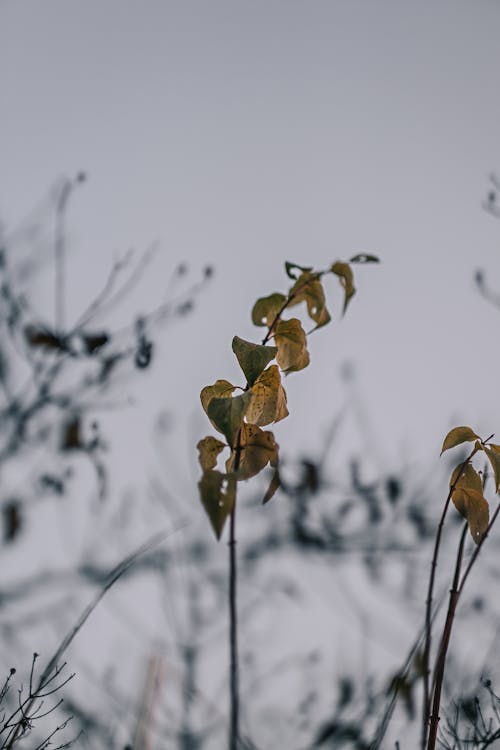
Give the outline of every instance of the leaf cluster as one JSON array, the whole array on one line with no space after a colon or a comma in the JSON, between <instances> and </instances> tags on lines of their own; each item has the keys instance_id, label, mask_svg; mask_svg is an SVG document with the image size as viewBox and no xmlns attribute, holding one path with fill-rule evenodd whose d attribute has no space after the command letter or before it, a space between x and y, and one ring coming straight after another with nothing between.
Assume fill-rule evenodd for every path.
<instances>
[{"instance_id":1,"label":"leaf cluster","mask_svg":"<svg viewBox=\"0 0 500 750\"><path fill-rule=\"evenodd\" d=\"M369 255L357 255L348 262L336 261L324 272L289 262L284 263L286 272L292 283L287 293L274 292L257 300L252 308L251 317L254 324L267 330L260 344L247 341L237 336L233 337L232 348L246 381L244 385L237 386L224 379L220 379L202 389L200 396L202 405L214 428L225 437L225 442L208 435L197 443L199 459L203 474L198 484L202 503L217 538L221 536L226 520L234 508L237 482L258 475L268 464L273 469L269 485L263 499L264 504L270 500L280 485L279 470L279 448L272 431L260 429L288 417L287 397L282 382L282 375L302 370L310 363L310 357L307 347L307 334L298 318L284 318L284 312L305 302L308 316L314 324L313 331L324 326L331 321L322 280L325 275L330 273L337 277L343 291L343 315L355 292L354 279L351 263L378 262L377 257ZM218 456L226 448L230 449L223 473L217 469Z\"/></svg>"},{"instance_id":2,"label":"leaf cluster","mask_svg":"<svg viewBox=\"0 0 500 750\"><path fill-rule=\"evenodd\" d=\"M460 426L452 429L446 436L443 443L441 453L466 442L475 444L469 457L454 468L450 480L450 488L451 498L458 512L467 520L471 535L475 543L479 544L487 532L490 520L489 511L489 505L483 493L484 485L482 475L472 466L471 459L480 452L484 452L492 468L496 493L500 492L500 445L490 443L489 439L484 441L468 426Z\"/></svg>"}]
</instances>

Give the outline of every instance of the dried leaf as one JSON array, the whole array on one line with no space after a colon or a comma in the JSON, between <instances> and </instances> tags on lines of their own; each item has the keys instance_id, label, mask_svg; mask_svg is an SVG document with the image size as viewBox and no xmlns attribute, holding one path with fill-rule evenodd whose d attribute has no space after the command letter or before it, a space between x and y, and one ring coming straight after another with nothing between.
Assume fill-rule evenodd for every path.
<instances>
[{"instance_id":1,"label":"dried leaf","mask_svg":"<svg viewBox=\"0 0 500 750\"><path fill-rule=\"evenodd\" d=\"M281 383L281 378L279 369L276 365L272 365L261 374L250 390L252 397L246 413L246 417L249 422L260 426L264 426L273 422L277 422L288 416L286 393Z\"/></svg>"},{"instance_id":2,"label":"dried leaf","mask_svg":"<svg viewBox=\"0 0 500 750\"><path fill-rule=\"evenodd\" d=\"M367 254L361 253L350 258L349 263L379 263L380 261L378 257L374 255Z\"/></svg>"},{"instance_id":3,"label":"dried leaf","mask_svg":"<svg viewBox=\"0 0 500 750\"><path fill-rule=\"evenodd\" d=\"M254 325L261 326L271 327L275 321L277 316L283 308L286 301L286 296L280 293L274 293L266 297L259 298L254 305L251 315Z\"/></svg>"},{"instance_id":4,"label":"dried leaf","mask_svg":"<svg viewBox=\"0 0 500 750\"><path fill-rule=\"evenodd\" d=\"M261 503L266 504L274 495L279 488L281 483L280 480L279 468L277 464L274 469L270 483Z\"/></svg>"},{"instance_id":5,"label":"dried leaf","mask_svg":"<svg viewBox=\"0 0 500 750\"><path fill-rule=\"evenodd\" d=\"M279 320L275 328L274 340L278 348L278 353L276 358L279 365L284 372L298 371L304 368L308 365L310 360L306 345L306 335L299 320L293 318L289 320Z\"/></svg>"},{"instance_id":6,"label":"dried leaf","mask_svg":"<svg viewBox=\"0 0 500 750\"><path fill-rule=\"evenodd\" d=\"M227 518L233 510L235 500L236 482L235 477L228 476L220 472L212 470L206 470L202 476L198 484L202 504L208 516L213 529L217 538L220 539L225 522Z\"/></svg>"},{"instance_id":7,"label":"dried leaf","mask_svg":"<svg viewBox=\"0 0 500 750\"><path fill-rule=\"evenodd\" d=\"M441 454L447 450L456 446L464 442L472 442L480 437L469 427L465 426L458 426L460 427L453 428L445 437L441 451Z\"/></svg>"},{"instance_id":8,"label":"dried leaf","mask_svg":"<svg viewBox=\"0 0 500 750\"><path fill-rule=\"evenodd\" d=\"M495 483L495 490L497 493L500 492L500 445L491 444L483 447L492 467L494 473Z\"/></svg>"},{"instance_id":9,"label":"dried leaf","mask_svg":"<svg viewBox=\"0 0 500 750\"><path fill-rule=\"evenodd\" d=\"M82 443L80 431L81 425L79 416L75 416L66 422L63 428L63 433L61 443L61 450L66 451L82 449Z\"/></svg>"},{"instance_id":10,"label":"dried leaf","mask_svg":"<svg viewBox=\"0 0 500 750\"><path fill-rule=\"evenodd\" d=\"M10 500L2 507L3 517L3 537L5 542L11 542L15 540L22 528L22 518L19 500Z\"/></svg>"},{"instance_id":11,"label":"dried leaf","mask_svg":"<svg viewBox=\"0 0 500 750\"><path fill-rule=\"evenodd\" d=\"M312 267L303 267L294 263L286 261L285 264L285 269L288 276L292 279L298 279L298 275L293 271L297 270L303 272L310 272L313 270Z\"/></svg>"},{"instance_id":12,"label":"dried leaf","mask_svg":"<svg viewBox=\"0 0 500 750\"><path fill-rule=\"evenodd\" d=\"M237 358L241 368L247 380L248 385L252 386L257 379L270 362L276 357L277 351L277 347L260 345L246 341L236 336L232 340L232 348Z\"/></svg>"},{"instance_id":13,"label":"dried leaf","mask_svg":"<svg viewBox=\"0 0 500 750\"><path fill-rule=\"evenodd\" d=\"M483 490L483 486L481 478L478 473L469 462L464 466L462 461L454 470L450 479L450 487L454 486L457 489L471 489L482 494Z\"/></svg>"},{"instance_id":14,"label":"dried leaf","mask_svg":"<svg viewBox=\"0 0 500 750\"><path fill-rule=\"evenodd\" d=\"M226 446L225 444L212 436L208 436L198 442L197 447L199 454L199 462L203 470L213 469L217 463L217 458L220 453Z\"/></svg>"},{"instance_id":15,"label":"dried leaf","mask_svg":"<svg viewBox=\"0 0 500 750\"><path fill-rule=\"evenodd\" d=\"M66 351L67 347L66 341L64 337L60 336L46 328L42 326L32 325L27 325L24 330L24 334L28 343L34 347L39 347L59 351Z\"/></svg>"},{"instance_id":16,"label":"dried leaf","mask_svg":"<svg viewBox=\"0 0 500 750\"><path fill-rule=\"evenodd\" d=\"M86 351L89 355L93 354L103 346L109 342L110 338L108 334L104 332L100 333L82 334L82 338L85 346Z\"/></svg>"},{"instance_id":17,"label":"dried leaf","mask_svg":"<svg viewBox=\"0 0 500 750\"><path fill-rule=\"evenodd\" d=\"M353 275L352 270L348 263L337 261L332 266L330 270L339 277L340 282L344 290L344 302L342 315L344 315L351 298L353 297L356 291L353 281Z\"/></svg>"},{"instance_id":18,"label":"dried leaf","mask_svg":"<svg viewBox=\"0 0 500 750\"><path fill-rule=\"evenodd\" d=\"M216 381L214 385L204 387L200 393L200 397L204 411L208 414L208 406L212 398L229 398L237 386L234 386L226 380L221 379Z\"/></svg>"},{"instance_id":19,"label":"dried leaf","mask_svg":"<svg viewBox=\"0 0 500 750\"><path fill-rule=\"evenodd\" d=\"M460 488L453 492L452 499L458 511L467 519L471 535L475 543L478 544L486 532L489 524L489 507L487 502L482 493L470 488Z\"/></svg>"},{"instance_id":20,"label":"dried leaf","mask_svg":"<svg viewBox=\"0 0 500 750\"><path fill-rule=\"evenodd\" d=\"M316 328L326 325L331 319L326 306L325 296L322 284L317 275L305 270L298 278L296 282L290 290L290 299L289 308L304 301L307 305L308 313L311 318L316 324Z\"/></svg>"},{"instance_id":21,"label":"dried leaf","mask_svg":"<svg viewBox=\"0 0 500 750\"><path fill-rule=\"evenodd\" d=\"M236 476L238 480L246 480L256 475L270 462L277 462L278 447L271 432L267 431L262 431L257 425L244 423L242 427L238 471L237 469ZM235 472L236 452L233 452L226 464L227 473Z\"/></svg>"}]
</instances>

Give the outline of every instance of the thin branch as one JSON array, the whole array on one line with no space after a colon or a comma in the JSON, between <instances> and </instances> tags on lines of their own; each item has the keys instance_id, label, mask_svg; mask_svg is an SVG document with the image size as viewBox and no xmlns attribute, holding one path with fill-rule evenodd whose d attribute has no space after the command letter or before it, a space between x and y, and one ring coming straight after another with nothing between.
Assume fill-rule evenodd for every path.
<instances>
[{"instance_id":1,"label":"thin branch","mask_svg":"<svg viewBox=\"0 0 500 750\"><path fill-rule=\"evenodd\" d=\"M63 332L65 321L65 286L66 282L65 273L65 261L66 249L65 244L64 221L67 204L72 190L72 181L66 180L62 187L57 203L56 208L55 243L54 249L55 251L55 325L56 331Z\"/></svg>"},{"instance_id":2,"label":"thin branch","mask_svg":"<svg viewBox=\"0 0 500 750\"><path fill-rule=\"evenodd\" d=\"M459 595L461 594L466 581L470 573L471 569L475 562L481 550L483 544L490 532L499 514L500 510L500 502L492 517L487 529L485 533L480 540L475 549L464 572L462 579L459 586Z\"/></svg>"},{"instance_id":3,"label":"thin branch","mask_svg":"<svg viewBox=\"0 0 500 750\"><path fill-rule=\"evenodd\" d=\"M475 446L470 454L461 465L454 482L450 486L449 492L446 499L436 533L427 594L425 616L425 635L423 655L423 693L421 746L423 750L426 745L428 727L430 703L429 680L429 668L432 634L431 623L432 625L432 604L436 571L442 532L446 516L453 492L467 465L478 450Z\"/></svg>"},{"instance_id":4,"label":"thin branch","mask_svg":"<svg viewBox=\"0 0 500 750\"><path fill-rule=\"evenodd\" d=\"M24 714L28 715L36 699L37 692L44 689L50 681L52 672L60 670L57 665L67 649L87 620L107 592L122 575L146 552L152 549L165 540L169 533L161 532L153 537L124 559L110 572L108 581L103 586L91 603L85 608L75 624L66 635L45 668L39 680L38 689L34 696L30 697ZM15 741L20 735L21 728L18 724L5 750L11 750Z\"/></svg>"},{"instance_id":5,"label":"thin branch","mask_svg":"<svg viewBox=\"0 0 500 750\"><path fill-rule=\"evenodd\" d=\"M237 489L236 484L233 508L230 515L229 544L229 585L230 647L230 712L229 735L229 750L237 750L239 739L239 676L238 643L237 594L237 566L236 543L236 511ZM239 429L235 451L234 472L237 473L239 469L241 456L241 431Z\"/></svg>"},{"instance_id":6,"label":"thin branch","mask_svg":"<svg viewBox=\"0 0 500 750\"><path fill-rule=\"evenodd\" d=\"M434 671L434 677L432 711L429 718L430 724L427 750L434 750L436 742L439 720L439 712L442 686L444 674L446 659L454 618L459 596L459 583L465 540L469 524L465 521L459 543L452 586L450 593L450 599L443 633Z\"/></svg>"},{"instance_id":7,"label":"thin branch","mask_svg":"<svg viewBox=\"0 0 500 750\"><path fill-rule=\"evenodd\" d=\"M114 263L110 271L103 287L94 299L79 317L73 327L74 330L86 325L102 308L107 301L114 288L116 282L119 275L125 268L131 259L132 251L129 251L125 256Z\"/></svg>"}]
</instances>

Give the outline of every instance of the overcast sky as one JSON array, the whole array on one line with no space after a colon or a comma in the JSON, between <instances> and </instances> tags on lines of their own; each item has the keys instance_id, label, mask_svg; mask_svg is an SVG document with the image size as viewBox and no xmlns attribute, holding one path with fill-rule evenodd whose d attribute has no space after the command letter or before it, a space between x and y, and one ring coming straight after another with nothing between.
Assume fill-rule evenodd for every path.
<instances>
[{"instance_id":1,"label":"overcast sky","mask_svg":"<svg viewBox=\"0 0 500 750\"><path fill-rule=\"evenodd\" d=\"M196 440L212 431L199 403L199 389L219 378L241 379L230 345L234 334L257 342L263 334L251 325L250 311L256 297L286 289L285 260L320 268L362 252L378 254L382 264L355 268L358 292L343 320L340 289L333 278L325 284L334 322L310 338L311 367L286 379L290 417L274 429L283 455L318 454L332 419L348 404L344 443L331 453L330 475L352 454L364 450L374 471L397 469L409 463L427 488L427 474L436 472L443 435L455 424L470 424L485 437L495 431L500 444L500 403L498 398L500 313L480 297L472 282L476 268L484 268L491 285L500 290L500 223L482 209L490 171L500 170L500 3L496 0L302 0L133 0L0 0L0 219L7 235L31 214L43 219L50 233L52 219L46 198L59 178L85 170L89 179L75 194L68 213L67 320L74 321L100 289L115 259L132 248L139 255L156 241L159 247L140 285L112 319L119 326L163 301L173 269L187 262L193 281L209 263L216 271L191 316L154 332L156 349L153 368L122 381L113 396L120 408L104 416L116 495L141 487L156 473L191 517L197 517L208 540L211 534L197 498ZM53 536L40 535L44 563L92 558L92 543L116 551L91 503L73 503L65 515L56 510L43 521ZM293 622L284 608L276 621L312 640L308 617L327 601L332 579L306 567L304 575L316 583L317 603ZM44 320L53 321L54 275L49 256L31 293ZM36 527L33 523L25 557L3 548L5 579L36 566ZM372 620L374 641L399 661L402 651L391 629L397 614L384 609L383 620ZM123 543L127 552L151 533L143 504L137 503ZM107 649L98 615L82 635L92 646L85 656ZM330 635L330 618L312 617L342 664L344 644ZM118 663L128 647L112 625L108 657ZM171 412L171 433L159 441L153 429L160 411ZM133 598L128 608L152 628L166 628ZM351 636L351 620L339 604L338 626ZM356 375L354 383L345 383L346 362ZM346 576L348 594L360 582ZM60 551L48 541L60 534ZM14 254L24 249L15 242L9 246ZM343 573L337 568L339 600ZM366 606L378 603L372 590ZM71 492L89 493L83 485Z\"/></svg>"},{"instance_id":2,"label":"overcast sky","mask_svg":"<svg viewBox=\"0 0 500 750\"><path fill-rule=\"evenodd\" d=\"M283 449L290 454L306 444L312 453L319 448L328 423L349 396L340 374L343 362L354 364L366 421L381 462L388 466L409 455L427 462L436 459L444 433L457 421L500 435L500 406L497 398L499 313L478 296L473 284L474 269L482 266L500 289L500 224L481 209L489 172L500 167L500 98L498 94L500 5L495 1L379 2L189 1L0 0L0 215L9 230L45 195L56 178L85 170L90 178L73 202L69 216L72 255L68 307L74 318L100 287L115 255L159 240L161 247L134 303L142 310L162 299L170 272L180 260L188 263L195 275L209 262L217 271L194 316L158 335L159 353L154 370L134 392L138 404L120 417L123 430L144 417L139 439L149 438L157 409L174 408L184 461L195 462L188 445L211 430L197 402L200 388L220 377L238 378L229 343L234 335L259 340L248 316L257 296L285 288L284 260L320 267L360 252L377 253L383 264L358 269L358 292L345 319L339 322L340 296L333 279L327 289L336 321L311 338L311 368L286 380L291 417L276 431ZM44 275L44 295L51 300L50 274ZM352 427L353 445L365 445Z\"/></svg>"}]
</instances>

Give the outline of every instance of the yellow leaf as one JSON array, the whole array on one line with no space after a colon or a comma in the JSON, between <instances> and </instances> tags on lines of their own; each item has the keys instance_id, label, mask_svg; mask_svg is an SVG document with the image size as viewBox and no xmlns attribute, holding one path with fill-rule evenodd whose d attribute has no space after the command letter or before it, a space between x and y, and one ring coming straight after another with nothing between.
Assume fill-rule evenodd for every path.
<instances>
[{"instance_id":1,"label":"yellow leaf","mask_svg":"<svg viewBox=\"0 0 500 750\"><path fill-rule=\"evenodd\" d=\"M203 470L212 469L216 466L219 453L224 449L225 444L212 436L208 436L198 442L197 447L199 454L199 462Z\"/></svg>"},{"instance_id":2,"label":"yellow leaf","mask_svg":"<svg viewBox=\"0 0 500 750\"><path fill-rule=\"evenodd\" d=\"M235 500L236 484L234 477L228 476L220 472L212 470L207 470L203 474L198 484L202 504L208 516L213 529L217 538L220 539L226 519L233 509Z\"/></svg>"},{"instance_id":3,"label":"yellow leaf","mask_svg":"<svg viewBox=\"0 0 500 750\"><path fill-rule=\"evenodd\" d=\"M453 502L456 508L461 514L465 518L467 518L468 508L468 499L467 492L462 489L458 489L453 492L452 497Z\"/></svg>"},{"instance_id":4,"label":"yellow leaf","mask_svg":"<svg viewBox=\"0 0 500 750\"><path fill-rule=\"evenodd\" d=\"M284 372L289 372L301 370L308 365L310 360L306 345L306 335L299 320L293 318L289 320L279 320L275 328L274 340L278 348L278 353L276 358L279 365Z\"/></svg>"},{"instance_id":5,"label":"yellow leaf","mask_svg":"<svg viewBox=\"0 0 500 750\"><path fill-rule=\"evenodd\" d=\"M495 491L498 493L500 490L500 446L494 444L490 444L484 447L485 452L489 460L492 467L494 473L495 483Z\"/></svg>"},{"instance_id":6,"label":"yellow leaf","mask_svg":"<svg viewBox=\"0 0 500 750\"><path fill-rule=\"evenodd\" d=\"M289 296L291 300L288 307L294 306L304 301L306 302L309 316L316 324L316 328L326 325L331 319L326 306L325 296L322 284L317 275L308 271L304 271L298 278L295 284L290 290Z\"/></svg>"},{"instance_id":7,"label":"yellow leaf","mask_svg":"<svg viewBox=\"0 0 500 750\"><path fill-rule=\"evenodd\" d=\"M278 293L274 293L266 297L258 299L254 305L251 316L254 325L261 326L267 326L269 329L275 321L277 316L283 308L287 298L282 294Z\"/></svg>"},{"instance_id":8,"label":"yellow leaf","mask_svg":"<svg viewBox=\"0 0 500 750\"><path fill-rule=\"evenodd\" d=\"M468 426L458 426L460 427L453 428L445 437L441 451L441 454L447 450L456 446L464 442L472 442L480 437Z\"/></svg>"},{"instance_id":9,"label":"yellow leaf","mask_svg":"<svg viewBox=\"0 0 500 750\"><path fill-rule=\"evenodd\" d=\"M457 489L472 489L482 494L483 490L482 480L480 476L470 463L468 463L464 466L461 462L453 471L450 481L450 487L454 486Z\"/></svg>"},{"instance_id":10,"label":"yellow leaf","mask_svg":"<svg viewBox=\"0 0 500 750\"><path fill-rule=\"evenodd\" d=\"M252 397L246 413L246 418L250 423L261 426L280 421L288 415L285 390L281 384L281 377L277 365L272 365L260 375L250 390Z\"/></svg>"},{"instance_id":11,"label":"yellow leaf","mask_svg":"<svg viewBox=\"0 0 500 750\"><path fill-rule=\"evenodd\" d=\"M242 425L241 434L241 446L238 470L236 476L238 480L244 480L252 477L256 475L270 462L277 462L278 447L271 432L263 431L256 425L246 423ZM234 450L226 464L227 473L235 472L236 453Z\"/></svg>"},{"instance_id":12,"label":"yellow leaf","mask_svg":"<svg viewBox=\"0 0 500 750\"><path fill-rule=\"evenodd\" d=\"M231 396L236 387L226 380L221 379L216 381L214 385L204 387L200 393L200 397L203 408L207 414L208 406L212 398L227 398Z\"/></svg>"},{"instance_id":13,"label":"yellow leaf","mask_svg":"<svg viewBox=\"0 0 500 750\"><path fill-rule=\"evenodd\" d=\"M331 272L338 276L341 284L344 290L344 302L342 315L344 315L351 298L353 297L356 292L354 285L352 269L348 263L337 261L331 267Z\"/></svg>"},{"instance_id":14,"label":"yellow leaf","mask_svg":"<svg viewBox=\"0 0 500 750\"><path fill-rule=\"evenodd\" d=\"M475 543L478 544L484 535L489 525L489 506L481 491L470 488L458 488L453 492L452 499L458 511L467 519L471 535Z\"/></svg>"}]
</instances>

